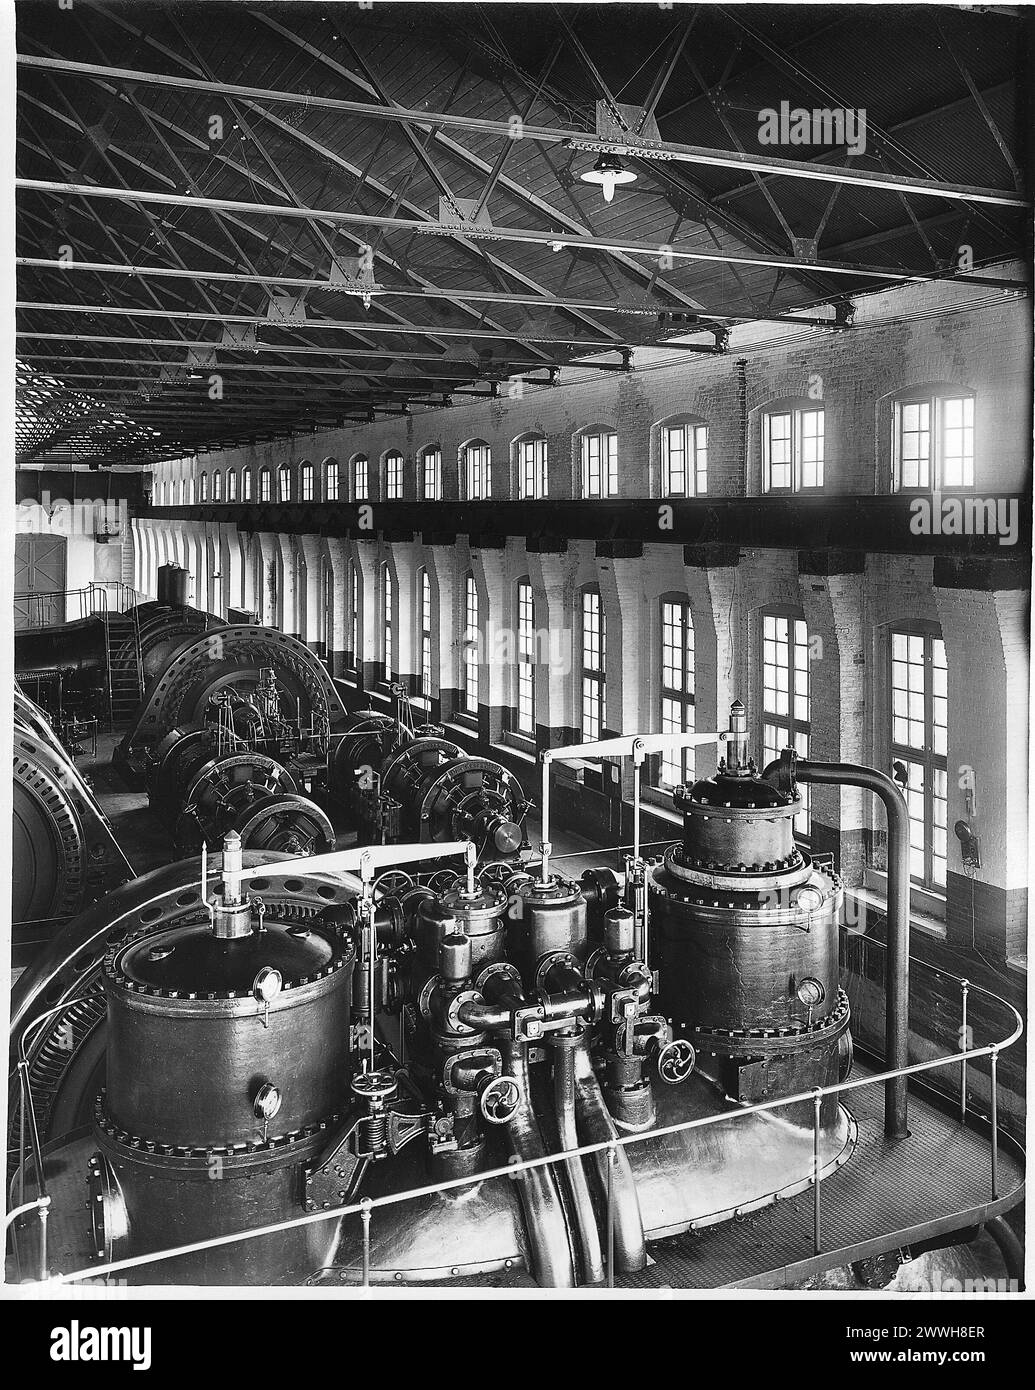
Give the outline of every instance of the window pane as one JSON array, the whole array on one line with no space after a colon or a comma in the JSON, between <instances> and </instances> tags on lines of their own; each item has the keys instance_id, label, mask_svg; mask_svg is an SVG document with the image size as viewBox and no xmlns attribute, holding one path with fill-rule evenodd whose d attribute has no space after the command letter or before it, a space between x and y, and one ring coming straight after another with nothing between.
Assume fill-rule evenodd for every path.
<instances>
[{"instance_id":1,"label":"window pane","mask_svg":"<svg viewBox=\"0 0 1035 1390\"><path fill-rule=\"evenodd\" d=\"M971 486L973 482L973 398L946 398L942 402L942 429L941 472L943 485L949 487Z\"/></svg>"},{"instance_id":2,"label":"window pane","mask_svg":"<svg viewBox=\"0 0 1035 1390\"><path fill-rule=\"evenodd\" d=\"M661 608L661 732L692 732L694 728L694 641L692 620L688 603L663 601ZM672 785L693 780L693 751L674 749L663 752L660 761L660 774L663 784Z\"/></svg>"},{"instance_id":3,"label":"window pane","mask_svg":"<svg viewBox=\"0 0 1035 1390\"><path fill-rule=\"evenodd\" d=\"M897 486L901 488L917 488L930 486L930 402L903 402L898 408L897 463Z\"/></svg>"},{"instance_id":4,"label":"window pane","mask_svg":"<svg viewBox=\"0 0 1035 1390\"><path fill-rule=\"evenodd\" d=\"M491 456L489 446L475 445L468 445L465 451L465 470L466 492L468 500L487 500L491 494Z\"/></svg>"},{"instance_id":5,"label":"window pane","mask_svg":"<svg viewBox=\"0 0 1035 1390\"><path fill-rule=\"evenodd\" d=\"M522 580L518 586L517 655L518 659L517 726L519 733L535 734L535 637L534 604L531 583Z\"/></svg>"},{"instance_id":6,"label":"window pane","mask_svg":"<svg viewBox=\"0 0 1035 1390\"><path fill-rule=\"evenodd\" d=\"M908 783L905 792L910 818L911 876L925 888L944 889L947 858L946 828L947 818L947 674L944 642L939 637L917 633L891 633L891 711L892 756L907 769Z\"/></svg>"},{"instance_id":7,"label":"window pane","mask_svg":"<svg viewBox=\"0 0 1035 1390\"><path fill-rule=\"evenodd\" d=\"M402 455L396 452L387 454L385 461L386 475L386 500L400 500L403 495L403 470L404 460Z\"/></svg>"},{"instance_id":8,"label":"window pane","mask_svg":"<svg viewBox=\"0 0 1035 1390\"><path fill-rule=\"evenodd\" d=\"M582 706L581 726L583 739L592 740L600 737L604 721L605 687L604 667L605 661L605 634L600 595L590 590L582 593L581 614Z\"/></svg>"},{"instance_id":9,"label":"window pane","mask_svg":"<svg viewBox=\"0 0 1035 1390\"><path fill-rule=\"evenodd\" d=\"M787 413L775 413L764 416L763 440L765 471L764 490L790 489L792 481L791 415Z\"/></svg>"},{"instance_id":10,"label":"window pane","mask_svg":"<svg viewBox=\"0 0 1035 1390\"><path fill-rule=\"evenodd\" d=\"M476 583L472 575L468 575L466 580L465 599L466 625L464 648L464 710L469 713L477 713L479 689L479 655L478 648L480 640L479 607Z\"/></svg>"},{"instance_id":11,"label":"window pane","mask_svg":"<svg viewBox=\"0 0 1035 1390\"><path fill-rule=\"evenodd\" d=\"M601 498L617 495L617 435L613 433L581 435L582 484L582 495L586 498Z\"/></svg>"},{"instance_id":12,"label":"window pane","mask_svg":"<svg viewBox=\"0 0 1035 1390\"><path fill-rule=\"evenodd\" d=\"M383 623L383 663L385 680L390 680L392 674L394 654L393 647L393 624L392 619L393 585L391 573L387 565L382 567Z\"/></svg>"},{"instance_id":13,"label":"window pane","mask_svg":"<svg viewBox=\"0 0 1035 1390\"><path fill-rule=\"evenodd\" d=\"M799 465L798 470L801 488L817 488L823 486L824 442L824 410L799 411Z\"/></svg>"}]
</instances>

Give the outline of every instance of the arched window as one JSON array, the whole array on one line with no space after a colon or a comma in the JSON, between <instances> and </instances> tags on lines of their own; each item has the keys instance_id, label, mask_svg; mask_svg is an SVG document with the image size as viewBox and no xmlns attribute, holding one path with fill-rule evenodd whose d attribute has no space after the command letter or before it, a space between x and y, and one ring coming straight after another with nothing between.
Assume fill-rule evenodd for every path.
<instances>
[{"instance_id":1,"label":"arched window","mask_svg":"<svg viewBox=\"0 0 1035 1390\"><path fill-rule=\"evenodd\" d=\"M200 501L205 503L208 499L208 476L207 471L202 471L200 475Z\"/></svg>"},{"instance_id":2,"label":"arched window","mask_svg":"<svg viewBox=\"0 0 1035 1390\"><path fill-rule=\"evenodd\" d=\"M918 388L898 396L894 402L892 487L897 492L939 491L945 488L968 488L974 486L974 396L966 390L947 388Z\"/></svg>"},{"instance_id":3,"label":"arched window","mask_svg":"<svg viewBox=\"0 0 1035 1390\"><path fill-rule=\"evenodd\" d=\"M314 471L311 463L306 462L301 465L300 476L300 501L309 502L313 501L314 477Z\"/></svg>"},{"instance_id":4,"label":"arched window","mask_svg":"<svg viewBox=\"0 0 1035 1390\"><path fill-rule=\"evenodd\" d=\"M226 498L229 503L237 500L237 474L235 470L231 469L227 469L226 474Z\"/></svg>"},{"instance_id":5,"label":"arched window","mask_svg":"<svg viewBox=\"0 0 1035 1390\"><path fill-rule=\"evenodd\" d=\"M247 502L251 502L252 498L252 470L249 468L243 468L241 476L241 489L242 501Z\"/></svg>"},{"instance_id":6,"label":"arched window","mask_svg":"<svg viewBox=\"0 0 1035 1390\"><path fill-rule=\"evenodd\" d=\"M527 577L517 583L516 622L517 644L516 729L519 734L535 736L535 670L536 648L534 602L532 586Z\"/></svg>"},{"instance_id":7,"label":"arched window","mask_svg":"<svg viewBox=\"0 0 1035 1390\"><path fill-rule=\"evenodd\" d=\"M516 444L518 476L518 490L520 498L537 500L547 497L547 467L548 459L546 438L538 436L531 436L517 440Z\"/></svg>"},{"instance_id":8,"label":"arched window","mask_svg":"<svg viewBox=\"0 0 1035 1390\"><path fill-rule=\"evenodd\" d=\"M285 464L278 469L278 501L284 503L292 501L291 474L290 466Z\"/></svg>"},{"instance_id":9,"label":"arched window","mask_svg":"<svg viewBox=\"0 0 1035 1390\"><path fill-rule=\"evenodd\" d=\"M473 573L468 572L465 578L464 594L465 612L465 630L463 648L462 685L463 713L476 715L478 711L480 666L480 618L477 586Z\"/></svg>"},{"instance_id":10,"label":"arched window","mask_svg":"<svg viewBox=\"0 0 1035 1390\"><path fill-rule=\"evenodd\" d=\"M426 501L436 501L442 499L441 452L438 446L429 446L423 450L421 457L422 499Z\"/></svg>"},{"instance_id":11,"label":"arched window","mask_svg":"<svg viewBox=\"0 0 1035 1390\"><path fill-rule=\"evenodd\" d=\"M616 432L602 429L592 429L580 434L581 486L581 497L589 499L615 498L618 494L618 441Z\"/></svg>"},{"instance_id":12,"label":"arched window","mask_svg":"<svg viewBox=\"0 0 1035 1390\"><path fill-rule=\"evenodd\" d=\"M582 589L580 601L581 709L581 732L583 740L594 741L601 737L606 715L606 627L600 592L594 588Z\"/></svg>"},{"instance_id":13,"label":"arched window","mask_svg":"<svg viewBox=\"0 0 1035 1390\"><path fill-rule=\"evenodd\" d=\"M695 728L695 690L694 631L689 601L682 598L664 598L660 605L661 634L660 651L660 733L693 733ZM659 769L661 785L667 787L690 783L693 779L693 749L673 749L662 752Z\"/></svg>"},{"instance_id":14,"label":"arched window","mask_svg":"<svg viewBox=\"0 0 1035 1390\"><path fill-rule=\"evenodd\" d=\"M385 494L386 500L400 500L403 496L403 479L404 459L402 454L397 451L391 451L386 454L384 459L386 488Z\"/></svg>"},{"instance_id":15,"label":"arched window","mask_svg":"<svg viewBox=\"0 0 1035 1390\"><path fill-rule=\"evenodd\" d=\"M905 792L910 823L910 877L921 886L944 892L946 883L947 853L947 668L944 642L935 626L918 624L891 628L889 634L890 755L895 764L901 764L906 778Z\"/></svg>"},{"instance_id":16,"label":"arched window","mask_svg":"<svg viewBox=\"0 0 1035 1390\"><path fill-rule=\"evenodd\" d=\"M353 500L357 502L369 500L369 464L367 456L361 454L353 458L351 467Z\"/></svg>"},{"instance_id":17,"label":"arched window","mask_svg":"<svg viewBox=\"0 0 1035 1390\"><path fill-rule=\"evenodd\" d=\"M767 493L793 493L821 490L824 484L824 407L820 404L809 402L777 407L762 413L762 437L763 491Z\"/></svg>"},{"instance_id":18,"label":"arched window","mask_svg":"<svg viewBox=\"0 0 1035 1390\"><path fill-rule=\"evenodd\" d=\"M335 502L339 500L339 474L337 460L330 458L325 461L324 467L325 487L325 497L327 501Z\"/></svg>"},{"instance_id":19,"label":"arched window","mask_svg":"<svg viewBox=\"0 0 1035 1390\"><path fill-rule=\"evenodd\" d=\"M212 501L217 502L222 501L222 473L217 469L212 472Z\"/></svg>"},{"instance_id":20,"label":"arched window","mask_svg":"<svg viewBox=\"0 0 1035 1390\"><path fill-rule=\"evenodd\" d=\"M426 568L420 568L418 575L418 604L419 626L418 632L420 660L420 685L419 694L425 707L429 709L432 692L432 589L430 577Z\"/></svg>"},{"instance_id":21,"label":"arched window","mask_svg":"<svg viewBox=\"0 0 1035 1390\"><path fill-rule=\"evenodd\" d=\"M792 747L802 757L808 757L811 726L810 695L810 641L804 617L792 610L770 609L761 612L761 695L763 766L776 759L785 747ZM810 832L810 785L802 783L800 788L803 804L802 813L795 818L795 831L806 837Z\"/></svg>"},{"instance_id":22,"label":"arched window","mask_svg":"<svg viewBox=\"0 0 1035 1390\"><path fill-rule=\"evenodd\" d=\"M394 655L393 636L393 581L389 566L386 562L382 567L382 609L383 631L383 669L385 681L391 681Z\"/></svg>"},{"instance_id":23,"label":"arched window","mask_svg":"<svg viewBox=\"0 0 1035 1390\"><path fill-rule=\"evenodd\" d=\"M483 500L491 498L491 450L488 444L480 440L474 440L463 447L463 469L466 500Z\"/></svg>"},{"instance_id":24,"label":"arched window","mask_svg":"<svg viewBox=\"0 0 1035 1390\"><path fill-rule=\"evenodd\" d=\"M260 469L259 478L259 502L269 502L271 499L271 470L267 467Z\"/></svg>"},{"instance_id":25,"label":"arched window","mask_svg":"<svg viewBox=\"0 0 1035 1390\"><path fill-rule=\"evenodd\" d=\"M708 433L706 424L694 421L662 423L659 429L661 476L661 495L671 497L693 497L707 494Z\"/></svg>"}]
</instances>

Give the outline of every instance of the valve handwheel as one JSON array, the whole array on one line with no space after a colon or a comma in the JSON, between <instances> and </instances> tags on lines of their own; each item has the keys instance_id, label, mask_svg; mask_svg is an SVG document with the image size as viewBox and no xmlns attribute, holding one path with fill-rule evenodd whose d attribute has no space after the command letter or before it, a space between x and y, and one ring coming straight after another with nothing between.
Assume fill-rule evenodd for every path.
<instances>
[{"instance_id":1,"label":"valve handwheel","mask_svg":"<svg viewBox=\"0 0 1035 1390\"><path fill-rule=\"evenodd\" d=\"M464 881L462 875L451 869L440 869L431 874L427 880L427 887L433 894L442 895Z\"/></svg>"},{"instance_id":2,"label":"valve handwheel","mask_svg":"<svg viewBox=\"0 0 1035 1390\"><path fill-rule=\"evenodd\" d=\"M351 1081L351 1091L360 1099L374 1103L387 1101L397 1093L398 1085L395 1074L387 1069L356 1074Z\"/></svg>"},{"instance_id":3,"label":"valve handwheel","mask_svg":"<svg viewBox=\"0 0 1035 1390\"><path fill-rule=\"evenodd\" d=\"M502 861L492 861L478 868L479 880L488 884L504 887L515 874L515 864Z\"/></svg>"},{"instance_id":4,"label":"valve handwheel","mask_svg":"<svg viewBox=\"0 0 1035 1390\"><path fill-rule=\"evenodd\" d=\"M485 1086L480 1095L480 1107L481 1113L486 1122L495 1125L503 1125L512 1121L522 1103L522 1090L517 1080L509 1076L496 1076Z\"/></svg>"},{"instance_id":5,"label":"valve handwheel","mask_svg":"<svg viewBox=\"0 0 1035 1390\"><path fill-rule=\"evenodd\" d=\"M396 896L414 887L414 879L402 870L389 870L374 880L373 885L373 896L377 902L388 896Z\"/></svg>"},{"instance_id":6,"label":"valve handwheel","mask_svg":"<svg viewBox=\"0 0 1035 1390\"><path fill-rule=\"evenodd\" d=\"M668 1085L677 1085L687 1080L694 1070L696 1062L696 1053L692 1044L687 1039L675 1039L667 1044L659 1051L657 1059L657 1071L660 1079Z\"/></svg>"}]
</instances>

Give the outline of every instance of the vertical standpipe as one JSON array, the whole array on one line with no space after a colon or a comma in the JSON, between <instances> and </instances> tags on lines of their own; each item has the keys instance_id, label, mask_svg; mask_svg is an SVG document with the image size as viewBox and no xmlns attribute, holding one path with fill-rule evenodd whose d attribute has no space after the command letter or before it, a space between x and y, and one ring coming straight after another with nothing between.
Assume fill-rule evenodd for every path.
<instances>
[{"instance_id":1,"label":"vertical standpipe","mask_svg":"<svg viewBox=\"0 0 1035 1390\"><path fill-rule=\"evenodd\" d=\"M872 791L883 803L887 814L888 856L886 1003L885 1049L887 1067L892 1071L908 1066L910 905L909 900L909 828L907 803L901 790L891 778L876 769L854 764L814 762L802 758L795 762L793 775L799 782L853 786ZM885 1133L888 1138L901 1139L908 1137L907 1114L907 1077L899 1076L885 1082Z\"/></svg>"}]
</instances>

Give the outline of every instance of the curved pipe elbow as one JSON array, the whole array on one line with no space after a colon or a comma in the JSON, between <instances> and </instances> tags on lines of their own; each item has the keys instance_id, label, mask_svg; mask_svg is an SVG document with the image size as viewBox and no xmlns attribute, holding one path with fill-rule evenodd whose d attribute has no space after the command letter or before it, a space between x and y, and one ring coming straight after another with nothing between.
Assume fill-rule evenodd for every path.
<instances>
[{"instance_id":1,"label":"curved pipe elbow","mask_svg":"<svg viewBox=\"0 0 1035 1390\"><path fill-rule=\"evenodd\" d=\"M623 1272L636 1272L646 1267L647 1259L643 1226L634 1177L625 1146L616 1145L614 1149L601 1151L593 1155L593 1162L603 1189L607 1191L609 1154L614 1155L611 1177L611 1188L614 1204L614 1244L616 1265ZM587 1049L581 1045L575 1052L576 1115L583 1143L611 1143L618 1138L617 1130L605 1102Z\"/></svg>"},{"instance_id":2,"label":"curved pipe elbow","mask_svg":"<svg viewBox=\"0 0 1035 1390\"><path fill-rule=\"evenodd\" d=\"M470 1001L460 1005L457 1010L457 1016L462 1023L479 1031L488 1031L499 1032L509 1029L512 1016L510 1009L497 1005Z\"/></svg>"},{"instance_id":3,"label":"curved pipe elbow","mask_svg":"<svg viewBox=\"0 0 1035 1390\"><path fill-rule=\"evenodd\" d=\"M517 1185L536 1278L544 1287L573 1288L576 1282L565 1214L552 1169L548 1165L524 1170ZM522 1101L513 1119L504 1128L505 1139L512 1154L520 1161L545 1158L546 1152L538 1120L529 1102L529 1080L524 1045L510 1041L505 1048L505 1072L516 1079L521 1089Z\"/></svg>"}]
</instances>

